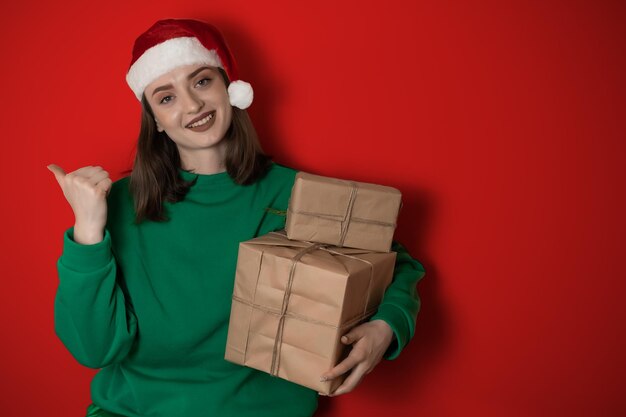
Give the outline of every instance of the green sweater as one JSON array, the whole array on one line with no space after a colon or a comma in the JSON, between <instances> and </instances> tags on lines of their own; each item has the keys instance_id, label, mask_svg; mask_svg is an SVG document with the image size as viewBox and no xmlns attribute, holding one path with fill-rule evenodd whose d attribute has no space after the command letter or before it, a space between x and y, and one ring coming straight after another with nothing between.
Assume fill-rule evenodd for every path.
<instances>
[{"instance_id":1,"label":"green sweater","mask_svg":"<svg viewBox=\"0 0 626 417\"><path fill-rule=\"evenodd\" d=\"M102 368L95 376L91 385L92 401L106 411L132 417L282 416L286 417L311 416L317 408L317 392L260 371L228 362L224 357L239 243L284 227L285 218L267 207L286 211L296 171L274 163L266 176L252 185L237 185L226 172L209 175L200 175L178 170L185 180L199 178L182 202L165 204L170 220L166 222L145 221L138 226L133 223L135 213L128 188L129 176L115 182L108 197L108 218L103 241L88 246L73 242L73 227L65 232L63 251L57 264L60 279L55 301L55 330L60 339L79 363L91 368ZM421 305L415 287L424 273L422 266L395 241L392 249L398 252L394 278L374 319L384 319L394 330L396 338L385 355L385 359L394 359L413 336L416 316Z\"/></svg>"}]
</instances>

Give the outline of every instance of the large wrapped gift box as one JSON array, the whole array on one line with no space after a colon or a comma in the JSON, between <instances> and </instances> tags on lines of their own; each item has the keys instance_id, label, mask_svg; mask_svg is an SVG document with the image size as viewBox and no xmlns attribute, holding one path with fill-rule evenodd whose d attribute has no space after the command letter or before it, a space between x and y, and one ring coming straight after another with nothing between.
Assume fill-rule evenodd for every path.
<instances>
[{"instance_id":1,"label":"large wrapped gift box","mask_svg":"<svg viewBox=\"0 0 626 417\"><path fill-rule=\"evenodd\" d=\"M346 357L352 347L340 343L341 336L374 314L393 275L396 253L370 252L364 250L326 246L317 243L288 240L284 232L272 232L266 235L240 243L225 357L229 361L257 369L326 394L330 393L344 381L346 374L331 381L321 382L319 377Z\"/></svg>"},{"instance_id":2,"label":"large wrapped gift box","mask_svg":"<svg viewBox=\"0 0 626 417\"><path fill-rule=\"evenodd\" d=\"M390 251L397 218L401 205L401 192L394 188L380 185L350 181L321 176L298 171L293 187L288 207L285 229L290 239L326 243L341 247L351 247L386 252Z\"/></svg>"}]
</instances>

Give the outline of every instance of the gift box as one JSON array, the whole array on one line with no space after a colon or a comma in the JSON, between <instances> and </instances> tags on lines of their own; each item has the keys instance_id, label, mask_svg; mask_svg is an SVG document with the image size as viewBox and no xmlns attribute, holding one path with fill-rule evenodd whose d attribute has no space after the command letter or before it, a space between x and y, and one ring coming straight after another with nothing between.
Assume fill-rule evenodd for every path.
<instances>
[{"instance_id":1,"label":"gift box","mask_svg":"<svg viewBox=\"0 0 626 417\"><path fill-rule=\"evenodd\" d=\"M395 188L373 184L343 180L315 175L298 171L292 190L287 212L285 229L289 239L311 241L330 244L341 247L347 247L386 252L390 251L397 218L401 205L401 192Z\"/></svg>"},{"instance_id":2,"label":"gift box","mask_svg":"<svg viewBox=\"0 0 626 417\"><path fill-rule=\"evenodd\" d=\"M240 243L225 356L225 360L257 369L326 394L333 392L343 381L346 375L324 382L319 381L321 374L332 368L347 356L351 348L341 343L339 338L355 326L365 321L374 314L393 275L396 253L371 252L358 249L333 247L315 243L289 240L283 230Z\"/></svg>"}]
</instances>

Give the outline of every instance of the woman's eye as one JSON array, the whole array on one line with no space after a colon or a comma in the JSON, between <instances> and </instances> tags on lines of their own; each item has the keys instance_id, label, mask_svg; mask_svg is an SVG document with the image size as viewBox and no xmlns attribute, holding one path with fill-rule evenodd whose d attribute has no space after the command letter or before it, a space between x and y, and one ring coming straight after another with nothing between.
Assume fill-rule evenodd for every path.
<instances>
[{"instance_id":1,"label":"woman's eye","mask_svg":"<svg viewBox=\"0 0 626 417\"><path fill-rule=\"evenodd\" d=\"M208 84L208 83L212 80L208 78L204 78L199 81L198 81L197 85L200 86L204 86Z\"/></svg>"},{"instance_id":2,"label":"woman's eye","mask_svg":"<svg viewBox=\"0 0 626 417\"><path fill-rule=\"evenodd\" d=\"M160 104L165 104L169 102L170 100L171 102L172 96L166 96L164 97L160 100Z\"/></svg>"}]
</instances>

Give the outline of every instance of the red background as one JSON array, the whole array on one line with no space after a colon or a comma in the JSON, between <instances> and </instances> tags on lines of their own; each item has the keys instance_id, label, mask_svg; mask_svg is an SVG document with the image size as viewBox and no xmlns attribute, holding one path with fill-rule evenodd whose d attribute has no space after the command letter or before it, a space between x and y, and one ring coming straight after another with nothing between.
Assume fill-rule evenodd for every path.
<instances>
[{"instance_id":1,"label":"red background","mask_svg":"<svg viewBox=\"0 0 626 417\"><path fill-rule=\"evenodd\" d=\"M625 416L624 381L626 367L624 251L626 187L624 171L625 143L626 6L620 1L484 1L466 2L364 1L268 2L221 1L43 2L2 2L0 17L2 152L2 262L0 379L0 415L5 416L84 416L89 400L89 383L95 371L79 366L53 333L53 300L58 280L55 265L62 248L62 232L74 222L72 213L46 164L56 163L69 171L85 165L102 165L116 181L130 167L139 123L139 105L124 82L133 39L160 17L189 17L210 20L223 30L256 97L250 111L265 148L281 163L320 174L397 186L405 199L396 236L428 270L419 287L423 302L415 337L398 360L382 362L352 394L321 399L319 416L602 416Z\"/></svg>"}]
</instances>

